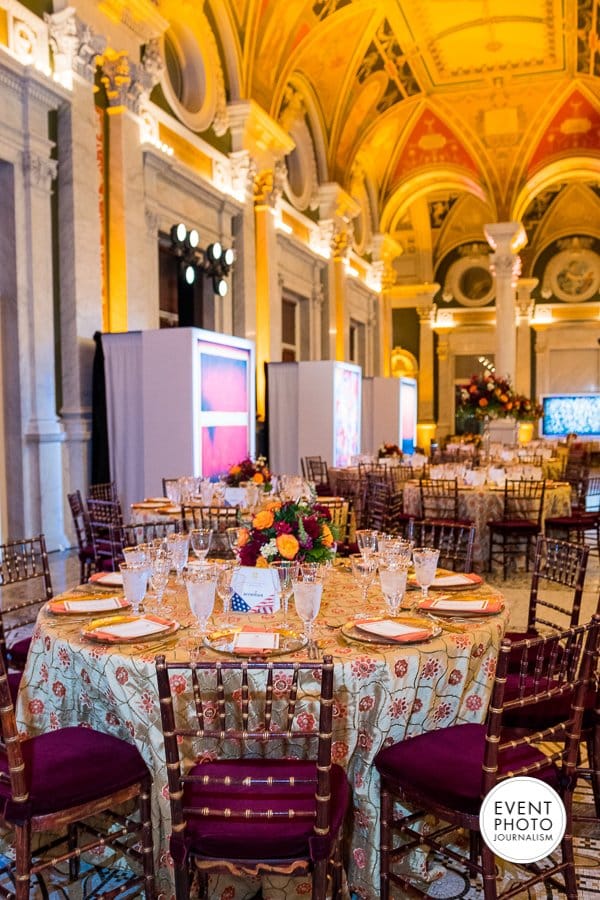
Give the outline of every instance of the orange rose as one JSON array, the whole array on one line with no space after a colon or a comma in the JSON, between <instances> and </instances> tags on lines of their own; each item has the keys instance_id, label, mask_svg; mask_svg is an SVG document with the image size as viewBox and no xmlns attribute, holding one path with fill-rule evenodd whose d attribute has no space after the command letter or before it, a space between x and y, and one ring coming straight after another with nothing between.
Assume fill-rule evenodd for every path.
<instances>
[{"instance_id":1,"label":"orange rose","mask_svg":"<svg viewBox=\"0 0 600 900\"><path fill-rule=\"evenodd\" d=\"M277 500L271 500L266 504L264 508L268 510L276 511L280 509L282 505L282 502Z\"/></svg>"},{"instance_id":2,"label":"orange rose","mask_svg":"<svg viewBox=\"0 0 600 900\"><path fill-rule=\"evenodd\" d=\"M483 397L479 399L479 406L484 408L485 407L488 405L488 401L487 398Z\"/></svg>"},{"instance_id":3,"label":"orange rose","mask_svg":"<svg viewBox=\"0 0 600 900\"><path fill-rule=\"evenodd\" d=\"M268 567L268 563L266 559L262 556L259 556L256 562L256 567L263 568L264 568Z\"/></svg>"},{"instance_id":4,"label":"orange rose","mask_svg":"<svg viewBox=\"0 0 600 900\"><path fill-rule=\"evenodd\" d=\"M238 540L237 545L238 547L242 547L246 545L249 539L249 530L246 528L240 528Z\"/></svg>"},{"instance_id":5,"label":"orange rose","mask_svg":"<svg viewBox=\"0 0 600 900\"><path fill-rule=\"evenodd\" d=\"M321 536L324 547L330 547L333 545L334 541L333 535L328 525L324 523L321 528Z\"/></svg>"},{"instance_id":6,"label":"orange rose","mask_svg":"<svg viewBox=\"0 0 600 900\"><path fill-rule=\"evenodd\" d=\"M502 403L506 403L508 401L508 397L506 394L502 393L499 398Z\"/></svg>"},{"instance_id":7,"label":"orange rose","mask_svg":"<svg viewBox=\"0 0 600 900\"><path fill-rule=\"evenodd\" d=\"M238 465L233 465L229 470L231 475L236 475L240 474L242 468Z\"/></svg>"},{"instance_id":8,"label":"orange rose","mask_svg":"<svg viewBox=\"0 0 600 900\"><path fill-rule=\"evenodd\" d=\"M264 481L263 475L259 472L256 472L252 477L253 482L258 484L262 484Z\"/></svg>"},{"instance_id":9,"label":"orange rose","mask_svg":"<svg viewBox=\"0 0 600 900\"><path fill-rule=\"evenodd\" d=\"M276 539L276 544L278 551L282 557L289 560L294 559L299 549L299 543L296 538L296 537L290 534L281 534Z\"/></svg>"},{"instance_id":10,"label":"orange rose","mask_svg":"<svg viewBox=\"0 0 600 900\"><path fill-rule=\"evenodd\" d=\"M257 513L252 520L252 527L260 531L268 529L273 525L274 519L274 515L272 511L264 509Z\"/></svg>"},{"instance_id":11,"label":"orange rose","mask_svg":"<svg viewBox=\"0 0 600 900\"><path fill-rule=\"evenodd\" d=\"M474 394L478 393L478 389L477 385L471 385L468 390L469 390L469 393Z\"/></svg>"}]
</instances>

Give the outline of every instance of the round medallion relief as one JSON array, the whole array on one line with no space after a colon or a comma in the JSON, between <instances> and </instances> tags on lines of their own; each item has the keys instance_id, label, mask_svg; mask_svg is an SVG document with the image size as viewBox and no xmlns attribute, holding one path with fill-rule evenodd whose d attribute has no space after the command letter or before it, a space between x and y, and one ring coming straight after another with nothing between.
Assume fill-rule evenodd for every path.
<instances>
[{"instance_id":1,"label":"round medallion relief","mask_svg":"<svg viewBox=\"0 0 600 900\"><path fill-rule=\"evenodd\" d=\"M600 259L594 251L585 249L567 250L558 253L550 262L547 269L547 278L554 295L565 302L578 302L588 300L596 294L600 286Z\"/></svg>"},{"instance_id":2,"label":"round medallion relief","mask_svg":"<svg viewBox=\"0 0 600 900\"><path fill-rule=\"evenodd\" d=\"M446 279L446 286L457 301L463 305L474 307L486 305L492 301L495 293L494 279L489 269L489 264L487 256L463 257L455 262L449 268Z\"/></svg>"}]
</instances>

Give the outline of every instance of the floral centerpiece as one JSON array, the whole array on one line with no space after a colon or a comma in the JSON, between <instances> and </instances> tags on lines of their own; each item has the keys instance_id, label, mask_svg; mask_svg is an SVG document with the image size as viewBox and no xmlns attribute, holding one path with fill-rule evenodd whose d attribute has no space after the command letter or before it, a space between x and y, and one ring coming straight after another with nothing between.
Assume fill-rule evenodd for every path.
<instances>
[{"instance_id":1,"label":"floral centerpiece","mask_svg":"<svg viewBox=\"0 0 600 900\"><path fill-rule=\"evenodd\" d=\"M230 486L238 486L244 482L252 482L260 485L271 486L271 475L265 456L259 456L255 461L248 457L231 466L225 478L225 482Z\"/></svg>"},{"instance_id":2,"label":"floral centerpiece","mask_svg":"<svg viewBox=\"0 0 600 900\"><path fill-rule=\"evenodd\" d=\"M397 458L402 456L402 452L397 444L393 443L389 443L385 442L378 449L378 458Z\"/></svg>"},{"instance_id":3,"label":"floral centerpiece","mask_svg":"<svg viewBox=\"0 0 600 900\"><path fill-rule=\"evenodd\" d=\"M474 416L479 419L488 418L504 418L511 417L520 421L533 421L543 416L543 408L533 400L515 392L508 379L499 377L490 373L483 375L472 375L469 383L458 388L458 396L457 411L464 416Z\"/></svg>"},{"instance_id":4,"label":"floral centerpiece","mask_svg":"<svg viewBox=\"0 0 600 900\"><path fill-rule=\"evenodd\" d=\"M304 500L287 502L271 501L252 518L250 527L242 529L239 544L239 557L242 565L251 566L265 566L276 560L286 560L302 562L324 562L334 557L335 549L335 539L330 526L331 516L327 507L317 504L311 505Z\"/></svg>"}]
</instances>

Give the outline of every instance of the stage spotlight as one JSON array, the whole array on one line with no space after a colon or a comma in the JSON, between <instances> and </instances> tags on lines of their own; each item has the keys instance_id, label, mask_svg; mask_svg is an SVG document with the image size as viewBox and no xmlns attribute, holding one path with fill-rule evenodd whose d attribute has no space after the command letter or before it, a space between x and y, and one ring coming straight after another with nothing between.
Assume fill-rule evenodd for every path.
<instances>
[{"instance_id":1,"label":"stage spotlight","mask_svg":"<svg viewBox=\"0 0 600 900\"><path fill-rule=\"evenodd\" d=\"M233 248L228 248L224 250L223 256L223 260L226 266L230 267L233 265L235 258L235 254Z\"/></svg>"},{"instance_id":2,"label":"stage spotlight","mask_svg":"<svg viewBox=\"0 0 600 900\"><path fill-rule=\"evenodd\" d=\"M206 253L208 258L210 262L216 262L221 259L222 253L222 245L218 242L214 242L208 246Z\"/></svg>"},{"instance_id":3,"label":"stage spotlight","mask_svg":"<svg viewBox=\"0 0 600 900\"><path fill-rule=\"evenodd\" d=\"M195 267L189 264L185 266L184 274L185 280L188 285L192 285L194 283L196 275Z\"/></svg>"},{"instance_id":4,"label":"stage spotlight","mask_svg":"<svg viewBox=\"0 0 600 900\"><path fill-rule=\"evenodd\" d=\"M219 295L221 297L225 297L228 292L228 284L225 278L213 277L213 287L214 293Z\"/></svg>"},{"instance_id":5,"label":"stage spotlight","mask_svg":"<svg viewBox=\"0 0 600 900\"><path fill-rule=\"evenodd\" d=\"M193 249L197 249L199 242L199 232L195 229L191 229L188 234L188 242L189 246Z\"/></svg>"},{"instance_id":6,"label":"stage spotlight","mask_svg":"<svg viewBox=\"0 0 600 900\"><path fill-rule=\"evenodd\" d=\"M177 224L172 226L171 231L171 238L173 243L178 244L184 244L187 234L186 226L182 223Z\"/></svg>"}]
</instances>

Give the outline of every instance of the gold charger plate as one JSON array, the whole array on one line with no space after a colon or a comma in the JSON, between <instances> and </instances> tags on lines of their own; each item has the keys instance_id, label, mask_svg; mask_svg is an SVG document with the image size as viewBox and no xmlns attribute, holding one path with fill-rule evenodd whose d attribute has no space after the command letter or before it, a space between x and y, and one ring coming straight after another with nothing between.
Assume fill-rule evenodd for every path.
<instances>
[{"instance_id":1,"label":"gold charger plate","mask_svg":"<svg viewBox=\"0 0 600 900\"><path fill-rule=\"evenodd\" d=\"M237 627L210 632L204 638L204 645L217 652L245 658L256 657L262 658L298 652L307 646L308 640L303 634L290 630L279 628L272 629L271 633L279 634L279 646L275 648L254 649L247 651L236 648L235 643L238 635L243 633L244 629Z\"/></svg>"},{"instance_id":2,"label":"gold charger plate","mask_svg":"<svg viewBox=\"0 0 600 900\"><path fill-rule=\"evenodd\" d=\"M417 607L438 617L456 617L460 618L496 616L504 610L504 602L498 599L490 598L472 601L472 608L469 609L469 599L461 600L452 598L430 597L425 601L420 602ZM483 609L480 604L485 604Z\"/></svg>"},{"instance_id":3,"label":"gold charger plate","mask_svg":"<svg viewBox=\"0 0 600 900\"><path fill-rule=\"evenodd\" d=\"M414 626L416 630L414 638L409 635L398 638L388 638L365 631L358 627L356 620L351 620L343 625L340 630L343 636L349 640L374 645L394 646L424 643L442 634L442 627L433 623L429 620L421 617L382 616L372 618L368 621L395 621L402 625ZM422 632L427 632L427 636L422 636ZM417 633L421 635L417 637Z\"/></svg>"},{"instance_id":4,"label":"gold charger plate","mask_svg":"<svg viewBox=\"0 0 600 900\"><path fill-rule=\"evenodd\" d=\"M81 595L49 601L46 605L46 610L53 615L94 615L116 613L120 612L131 607L131 603L123 597L113 596L106 596ZM94 607L85 610L85 605ZM73 608L68 608L65 604L70 604Z\"/></svg>"}]
</instances>

